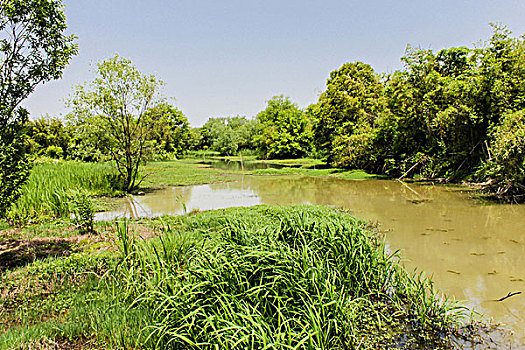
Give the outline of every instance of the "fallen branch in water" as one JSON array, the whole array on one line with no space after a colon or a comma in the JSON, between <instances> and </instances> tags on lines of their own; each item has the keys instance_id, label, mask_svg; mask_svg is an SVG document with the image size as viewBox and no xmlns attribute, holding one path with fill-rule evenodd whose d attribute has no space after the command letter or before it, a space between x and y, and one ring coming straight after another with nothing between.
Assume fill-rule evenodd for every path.
<instances>
[{"instance_id":1,"label":"fallen branch in water","mask_svg":"<svg viewBox=\"0 0 525 350\"><path fill-rule=\"evenodd\" d=\"M496 300L497 301L501 301L499 302L506 300L506 299L511 297L515 295L517 295L523 293L520 291L516 292L509 292L506 296Z\"/></svg>"},{"instance_id":2,"label":"fallen branch in water","mask_svg":"<svg viewBox=\"0 0 525 350\"><path fill-rule=\"evenodd\" d=\"M405 177L408 173L418 165L421 163L419 162L416 163L402 175L397 179L399 181Z\"/></svg>"},{"instance_id":3,"label":"fallen branch in water","mask_svg":"<svg viewBox=\"0 0 525 350\"><path fill-rule=\"evenodd\" d=\"M417 196L421 197L421 195L417 192L411 188L405 183L402 180L398 179L396 180L399 182L408 189L412 192L416 194Z\"/></svg>"}]
</instances>

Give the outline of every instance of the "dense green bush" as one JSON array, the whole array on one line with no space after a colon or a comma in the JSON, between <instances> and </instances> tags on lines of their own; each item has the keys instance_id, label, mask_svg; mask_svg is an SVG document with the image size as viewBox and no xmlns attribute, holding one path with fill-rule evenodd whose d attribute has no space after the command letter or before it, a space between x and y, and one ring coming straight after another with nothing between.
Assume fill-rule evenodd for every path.
<instances>
[{"instance_id":1,"label":"dense green bush","mask_svg":"<svg viewBox=\"0 0 525 350\"><path fill-rule=\"evenodd\" d=\"M310 121L306 113L305 113L287 97L281 96L274 97L267 102L267 108L257 114L258 128L255 138L255 143L257 148L258 156L265 159L274 159L297 158L305 156L311 149L312 138Z\"/></svg>"},{"instance_id":2,"label":"dense green bush","mask_svg":"<svg viewBox=\"0 0 525 350\"><path fill-rule=\"evenodd\" d=\"M522 200L525 195L525 110L506 114L500 124L496 126L491 134L491 142L487 150L489 158L484 165L483 172L496 181L492 185L495 189L496 194L507 195Z\"/></svg>"}]
</instances>

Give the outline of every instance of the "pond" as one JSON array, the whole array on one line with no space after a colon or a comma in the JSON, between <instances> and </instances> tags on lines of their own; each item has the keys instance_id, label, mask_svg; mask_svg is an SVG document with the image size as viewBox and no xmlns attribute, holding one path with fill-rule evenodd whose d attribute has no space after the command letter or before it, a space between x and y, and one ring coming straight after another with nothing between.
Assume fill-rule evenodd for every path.
<instances>
[{"instance_id":1,"label":"pond","mask_svg":"<svg viewBox=\"0 0 525 350\"><path fill-rule=\"evenodd\" d=\"M516 333L519 342L525 344L525 205L508 205L480 203L454 187L410 184L389 180L365 180L361 181L314 177L250 176L239 176L236 181L216 184L167 188L144 196L128 198L118 210L97 214L97 220L108 220L119 216L138 217L168 214L180 214L194 210L206 210L237 206L250 206L260 204L284 205L301 203L330 205L347 208L357 217L376 222L387 232L387 243L390 250L399 250L409 269L418 268L432 277L438 289L500 323L504 324ZM508 298L501 302L495 301L511 292L524 292Z\"/></svg>"}]
</instances>

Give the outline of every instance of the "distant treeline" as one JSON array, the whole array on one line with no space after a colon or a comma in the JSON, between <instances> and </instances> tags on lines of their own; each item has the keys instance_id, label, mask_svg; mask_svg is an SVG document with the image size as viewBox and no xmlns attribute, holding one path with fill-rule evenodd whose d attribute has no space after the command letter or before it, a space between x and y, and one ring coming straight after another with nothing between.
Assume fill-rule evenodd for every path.
<instances>
[{"instance_id":1,"label":"distant treeline","mask_svg":"<svg viewBox=\"0 0 525 350\"><path fill-rule=\"evenodd\" d=\"M367 64L361 62L347 63L331 74L318 102L302 110L287 97L277 96L268 101L267 107L253 118L237 117L210 118L201 128L191 128L182 112L168 104L150 111L151 127L148 136L150 158L160 158L189 151L210 150L224 155L255 154L264 159L303 157L307 156L325 159L332 166L344 168L359 168L373 173L400 176L411 170L406 176L483 182L497 195L520 200L525 194L525 45L523 36L516 38L504 27L493 26L494 32L490 40L474 48L461 47L445 49L438 52L408 47L405 56L401 58L404 68L391 74L378 74ZM93 161L104 159L105 135L91 135L89 123L69 122L65 124L56 119L41 119L28 124L28 134L33 154Z\"/></svg>"}]
</instances>

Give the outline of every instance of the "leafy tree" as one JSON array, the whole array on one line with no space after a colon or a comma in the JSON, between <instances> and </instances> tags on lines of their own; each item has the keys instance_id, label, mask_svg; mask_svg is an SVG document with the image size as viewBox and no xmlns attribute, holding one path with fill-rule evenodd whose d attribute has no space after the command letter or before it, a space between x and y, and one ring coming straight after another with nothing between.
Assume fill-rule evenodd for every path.
<instances>
[{"instance_id":1,"label":"leafy tree","mask_svg":"<svg viewBox=\"0 0 525 350\"><path fill-rule=\"evenodd\" d=\"M475 92L480 80L475 73L475 58L468 48L454 48L442 50L436 55L430 50L417 50L409 47L406 54L402 59L405 64L405 70L394 74L388 81L385 88L385 95L389 112L393 115L378 124L378 133L384 146L388 147L383 153L384 159L388 158L391 174L400 174L416 163L422 175L430 177L444 175L448 177L457 176L461 170L468 171L475 164L479 164L479 155L477 147L486 131L482 124L482 119L474 110Z\"/></svg>"},{"instance_id":2,"label":"leafy tree","mask_svg":"<svg viewBox=\"0 0 525 350\"><path fill-rule=\"evenodd\" d=\"M1 0L0 5L0 216L4 214L11 203L15 201L19 194L19 189L28 177L30 165L26 155L27 146L23 138L23 127L28 118L28 112L19 104L32 93L37 85L44 82L60 78L71 57L77 53L77 47L73 42L75 36L67 36L63 34L66 29L66 24L62 3L58 0Z\"/></svg>"},{"instance_id":3,"label":"leafy tree","mask_svg":"<svg viewBox=\"0 0 525 350\"><path fill-rule=\"evenodd\" d=\"M362 168L374 172L400 175L410 168L414 169L411 176L417 174L427 177L443 176L450 179L491 178L498 182L498 193L520 193L522 188L521 135L521 114L525 106L525 46L523 38L511 38L508 29L494 24L494 33L487 43L474 49L463 47L444 49L436 52L408 47L403 59L404 69L382 79L367 65L359 62L346 64L330 74L326 90L320 97L319 102L308 109L314 120L313 129L317 148L326 156L332 165L351 168ZM487 161L490 152L495 154Z\"/></svg>"},{"instance_id":4,"label":"leafy tree","mask_svg":"<svg viewBox=\"0 0 525 350\"><path fill-rule=\"evenodd\" d=\"M77 88L70 100L68 105L73 108L70 117L74 124L97 135L97 139L102 143L114 162L123 182L123 190L132 191L139 185L142 179L138 179L139 167L144 160L147 139L152 131L155 120L162 117L162 113L151 113L165 103L160 94L160 89L163 83L153 75L147 75L141 74L131 61L117 56L101 62L97 66L96 73L98 77L91 82Z\"/></svg>"},{"instance_id":5,"label":"leafy tree","mask_svg":"<svg viewBox=\"0 0 525 350\"><path fill-rule=\"evenodd\" d=\"M165 102L157 105L149 109L146 114L147 123L150 124L149 128L150 130L147 136L148 141L152 141L152 152L156 154L163 153L170 153L181 154L187 149L190 137L189 130L189 124L187 119L183 112L171 105Z\"/></svg>"},{"instance_id":6,"label":"leafy tree","mask_svg":"<svg viewBox=\"0 0 525 350\"><path fill-rule=\"evenodd\" d=\"M386 94L389 110L393 115L389 123L383 124L391 128L380 131L385 140L384 144L391 145L389 152L396 169L400 172L413 164L419 164L419 170L422 175L430 177L443 176L450 178L463 179L472 175L486 157L485 145L489 138L490 129L500 123L504 114L524 108L525 85L523 81L525 77L525 53L522 39L512 39L505 28L494 26L494 34L485 46L474 49L469 49L464 47L445 49L435 54L430 50L417 50L410 48L403 60L405 64L405 70L394 74L386 85Z\"/></svg>"},{"instance_id":7,"label":"leafy tree","mask_svg":"<svg viewBox=\"0 0 525 350\"><path fill-rule=\"evenodd\" d=\"M313 131L317 148L325 155L332 164L345 167L356 167L355 160L363 156L354 157L356 150L353 146L357 146L368 137L369 130L383 107L381 99L383 88L380 78L369 65L361 62L345 63L339 70L331 72L330 77L327 81L326 91L321 94L318 104L314 111L314 120Z\"/></svg>"},{"instance_id":8,"label":"leafy tree","mask_svg":"<svg viewBox=\"0 0 525 350\"><path fill-rule=\"evenodd\" d=\"M298 106L291 101L289 97L281 96L274 97L268 101L266 109L257 114L256 118L259 123L257 135L255 139L259 156L268 159L298 158L306 155L311 150L311 125L307 114L300 110Z\"/></svg>"},{"instance_id":9,"label":"leafy tree","mask_svg":"<svg viewBox=\"0 0 525 350\"><path fill-rule=\"evenodd\" d=\"M79 118L73 113L66 115L67 120L66 125L72 136L69 141L68 152L68 158L87 162L110 161L112 160L109 150L110 146L110 138L101 124L101 118L97 115L85 115Z\"/></svg>"},{"instance_id":10,"label":"leafy tree","mask_svg":"<svg viewBox=\"0 0 525 350\"><path fill-rule=\"evenodd\" d=\"M236 116L234 117L226 117L210 118L200 129L201 138L199 148L201 149L206 148L220 153L224 155L233 155L245 150L250 150L254 149L253 138L255 134L256 121L247 119L246 117Z\"/></svg>"},{"instance_id":11,"label":"leafy tree","mask_svg":"<svg viewBox=\"0 0 525 350\"><path fill-rule=\"evenodd\" d=\"M30 153L36 156L47 156L53 158L68 158L70 142L72 135L71 130L65 126L63 122L60 119L48 117L43 117L38 119L28 121L26 125L26 134L29 141Z\"/></svg>"},{"instance_id":12,"label":"leafy tree","mask_svg":"<svg viewBox=\"0 0 525 350\"><path fill-rule=\"evenodd\" d=\"M494 189L496 194L500 196L507 196L521 202L525 196L525 109L517 112L512 112L504 115L502 122L494 128L491 133L491 141L490 145L487 149L489 159L485 162L482 174L489 177L494 182L490 184Z\"/></svg>"}]
</instances>

